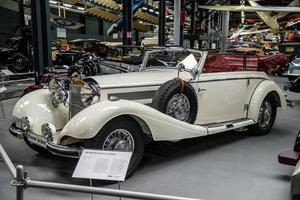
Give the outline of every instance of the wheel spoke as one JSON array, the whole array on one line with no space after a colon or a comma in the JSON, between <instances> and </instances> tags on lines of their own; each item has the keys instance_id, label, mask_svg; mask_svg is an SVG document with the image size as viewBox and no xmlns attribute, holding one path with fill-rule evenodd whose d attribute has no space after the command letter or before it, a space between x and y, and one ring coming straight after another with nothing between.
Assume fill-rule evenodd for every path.
<instances>
[{"instance_id":1,"label":"wheel spoke","mask_svg":"<svg viewBox=\"0 0 300 200\"><path fill-rule=\"evenodd\" d=\"M135 147L133 138L131 134L128 130L122 129L116 129L108 135L103 144L102 149L105 150L118 151L122 151L133 152Z\"/></svg>"},{"instance_id":2,"label":"wheel spoke","mask_svg":"<svg viewBox=\"0 0 300 200\"><path fill-rule=\"evenodd\" d=\"M259 111L258 121L258 125L263 128L269 125L271 121L272 117L272 106L270 102L268 101L264 101Z\"/></svg>"},{"instance_id":3,"label":"wheel spoke","mask_svg":"<svg viewBox=\"0 0 300 200\"><path fill-rule=\"evenodd\" d=\"M171 116L179 120L183 121L187 121L187 120L189 116L190 106L188 98L183 94L175 94L169 101L167 105L166 112L166 114Z\"/></svg>"}]
</instances>

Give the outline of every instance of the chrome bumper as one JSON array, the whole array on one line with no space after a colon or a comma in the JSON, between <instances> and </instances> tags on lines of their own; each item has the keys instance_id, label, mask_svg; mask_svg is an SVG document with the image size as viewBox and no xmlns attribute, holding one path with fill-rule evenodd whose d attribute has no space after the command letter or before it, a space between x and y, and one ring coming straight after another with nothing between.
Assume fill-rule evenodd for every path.
<instances>
[{"instance_id":1,"label":"chrome bumper","mask_svg":"<svg viewBox=\"0 0 300 200\"><path fill-rule=\"evenodd\" d=\"M20 139L23 139L24 135L23 131L19 128L17 127L15 122L13 122L10 127L9 130L10 133L14 136Z\"/></svg>"},{"instance_id":2,"label":"chrome bumper","mask_svg":"<svg viewBox=\"0 0 300 200\"><path fill-rule=\"evenodd\" d=\"M53 154L58 155L63 157L78 158L79 158L83 149L83 148L78 147L78 148L55 144L49 140L44 143L46 144L36 144L46 149ZM12 123L9 129L9 132L14 136L20 139L28 139L26 134L25 134L23 130L18 127L17 126L15 122L13 123ZM34 136L35 134L31 134L33 135L32 139ZM34 142L37 143L38 141Z\"/></svg>"}]
</instances>

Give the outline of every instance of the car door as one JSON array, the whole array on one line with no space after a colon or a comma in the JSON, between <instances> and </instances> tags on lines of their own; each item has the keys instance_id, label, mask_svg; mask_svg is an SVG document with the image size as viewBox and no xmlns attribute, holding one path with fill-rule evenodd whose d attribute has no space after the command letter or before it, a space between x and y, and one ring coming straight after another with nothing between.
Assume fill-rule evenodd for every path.
<instances>
[{"instance_id":1,"label":"car door","mask_svg":"<svg viewBox=\"0 0 300 200\"><path fill-rule=\"evenodd\" d=\"M223 73L216 73L214 74L201 74L197 82L197 87L198 109L198 113L196 123L201 124L207 124L218 123L236 120L245 118L247 110L248 90L248 79L244 78L228 78L228 76Z\"/></svg>"}]
</instances>

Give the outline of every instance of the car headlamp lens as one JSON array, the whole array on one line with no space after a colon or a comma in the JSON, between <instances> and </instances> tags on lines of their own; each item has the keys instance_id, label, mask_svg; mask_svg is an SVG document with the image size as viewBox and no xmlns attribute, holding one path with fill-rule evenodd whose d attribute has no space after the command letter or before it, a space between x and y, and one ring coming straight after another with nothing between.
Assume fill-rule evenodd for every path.
<instances>
[{"instance_id":1,"label":"car headlamp lens","mask_svg":"<svg viewBox=\"0 0 300 200\"><path fill-rule=\"evenodd\" d=\"M81 88L81 100L84 106L88 106L97 102L100 100L100 90L99 86L87 83L85 83Z\"/></svg>"},{"instance_id":2,"label":"car headlamp lens","mask_svg":"<svg viewBox=\"0 0 300 200\"><path fill-rule=\"evenodd\" d=\"M31 125L31 121L29 117L25 116L26 117L22 117L21 122L21 128L22 130L27 132L28 131L29 131Z\"/></svg>"},{"instance_id":3,"label":"car headlamp lens","mask_svg":"<svg viewBox=\"0 0 300 200\"><path fill-rule=\"evenodd\" d=\"M56 129L54 125L49 123L46 123L41 126L41 130L42 136L48 140L52 140L53 136L53 135L56 131Z\"/></svg>"},{"instance_id":4,"label":"car headlamp lens","mask_svg":"<svg viewBox=\"0 0 300 200\"><path fill-rule=\"evenodd\" d=\"M57 103L64 103L67 99L67 93L66 91L62 89L58 89L54 94L54 101Z\"/></svg>"},{"instance_id":5,"label":"car headlamp lens","mask_svg":"<svg viewBox=\"0 0 300 200\"><path fill-rule=\"evenodd\" d=\"M50 80L49 85L49 90L53 93L55 93L57 90L62 89L63 89L63 83L60 81L55 79L51 79L53 80Z\"/></svg>"}]
</instances>

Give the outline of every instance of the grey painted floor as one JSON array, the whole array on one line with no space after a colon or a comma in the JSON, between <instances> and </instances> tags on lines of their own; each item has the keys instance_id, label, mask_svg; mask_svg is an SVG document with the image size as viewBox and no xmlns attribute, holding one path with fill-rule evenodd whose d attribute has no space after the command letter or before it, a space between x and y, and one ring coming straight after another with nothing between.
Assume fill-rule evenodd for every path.
<instances>
[{"instance_id":1,"label":"grey painted floor","mask_svg":"<svg viewBox=\"0 0 300 200\"><path fill-rule=\"evenodd\" d=\"M194 139L172 144L151 144L147 146L145 157L141 165L131 178L121 184L121 189L198 198L209 200L252 200L256 199L273 200L286 200L291 199L290 192L290 176L294 168L277 163L277 156L279 152L291 149L300 126L300 94L286 92L296 104L295 109L279 110L275 124L270 134L262 137L251 137L242 132L228 132L223 134L202 138ZM43 156L36 153L27 147L23 141L16 139L8 133L8 128L12 121L11 112L16 100L3 101L7 119L0 121L0 142L6 149L14 163L24 165L31 178L35 180L51 181L76 184L88 184L88 181L80 179L72 179L71 176L76 164L76 160L62 158L51 156ZM91 195L62 192L50 190L26 189L25 194L25 200L89 200ZM11 179L4 164L0 161L0 200L11 200L15 198L14 188L9 184ZM94 199L119 199L111 197L95 196ZM276 81L282 85L285 79L276 77ZM115 184L103 186L110 188L119 187Z\"/></svg>"}]
</instances>

